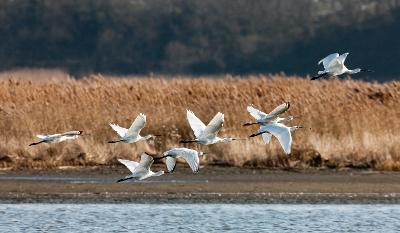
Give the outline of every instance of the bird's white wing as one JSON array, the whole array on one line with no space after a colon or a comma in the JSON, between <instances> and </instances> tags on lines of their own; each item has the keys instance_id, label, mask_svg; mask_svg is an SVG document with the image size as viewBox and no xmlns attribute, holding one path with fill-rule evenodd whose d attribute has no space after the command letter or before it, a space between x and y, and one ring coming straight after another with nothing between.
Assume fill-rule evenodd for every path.
<instances>
[{"instance_id":1,"label":"bird's white wing","mask_svg":"<svg viewBox=\"0 0 400 233\"><path fill-rule=\"evenodd\" d=\"M204 123L198 118L195 115L192 111L188 110L187 111L187 119L197 139L198 138L199 138L202 133L205 129L206 127Z\"/></svg>"},{"instance_id":2,"label":"bird's white wing","mask_svg":"<svg viewBox=\"0 0 400 233\"><path fill-rule=\"evenodd\" d=\"M135 136L139 134L142 128L144 128L146 121L146 115L140 113L136 118L129 129L128 128L127 135L131 136Z\"/></svg>"},{"instance_id":3,"label":"bird's white wing","mask_svg":"<svg viewBox=\"0 0 400 233\"><path fill-rule=\"evenodd\" d=\"M272 137L272 134L268 133L265 133L261 135L263 139L263 141L265 144L269 144L270 141Z\"/></svg>"},{"instance_id":4,"label":"bird's white wing","mask_svg":"<svg viewBox=\"0 0 400 233\"><path fill-rule=\"evenodd\" d=\"M173 172L175 170L176 164L176 159L173 157L166 157L166 164L168 171L169 172Z\"/></svg>"},{"instance_id":5,"label":"bird's white wing","mask_svg":"<svg viewBox=\"0 0 400 233\"><path fill-rule=\"evenodd\" d=\"M345 64L344 63L349 53L348 52L341 55L339 57L338 56L336 60L341 64Z\"/></svg>"},{"instance_id":6,"label":"bird's white wing","mask_svg":"<svg viewBox=\"0 0 400 233\"><path fill-rule=\"evenodd\" d=\"M145 153L144 152L141 156L141 158L139 164L138 163L137 169L142 168L148 170L150 170L151 165L153 164L154 160L152 157Z\"/></svg>"},{"instance_id":7,"label":"bird's white wing","mask_svg":"<svg viewBox=\"0 0 400 233\"><path fill-rule=\"evenodd\" d=\"M285 103L284 103L278 106L269 113L267 117L274 117L278 116L278 115L283 113L289 109L290 105L290 104L291 103L287 102Z\"/></svg>"},{"instance_id":8,"label":"bird's white wing","mask_svg":"<svg viewBox=\"0 0 400 233\"><path fill-rule=\"evenodd\" d=\"M220 130L223 126L224 120L224 114L220 112L219 111L209 123L206 127L203 133L204 138L215 137Z\"/></svg>"},{"instance_id":9,"label":"bird's white wing","mask_svg":"<svg viewBox=\"0 0 400 233\"><path fill-rule=\"evenodd\" d=\"M249 105L248 107L247 105L247 110L250 114L251 116L257 120L264 119L267 117L267 114L255 108L251 105Z\"/></svg>"},{"instance_id":10,"label":"bird's white wing","mask_svg":"<svg viewBox=\"0 0 400 233\"><path fill-rule=\"evenodd\" d=\"M133 173L139 164L138 162L127 160L122 159L118 159L118 161L127 167L131 172L132 173Z\"/></svg>"},{"instance_id":11,"label":"bird's white wing","mask_svg":"<svg viewBox=\"0 0 400 233\"><path fill-rule=\"evenodd\" d=\"M340 68L342 66L344 66L344 60L345 62L347 55L350 53L345 53L336 58L332 60L329 64L327 68L328 69L332 70Z\"/></svg>"},{"instance_id":12,"label":"bird's white wing","mask_svg":"<svg viewBox=\"0 0 400 233\"><path fill-rule=\"evenodd\" d=\"M124 137L126 133L129 130L118 125L110 123L109 125L111 126L113 130L117 132L117 133L120 137Z\"/></svg>"},{"instance_id":13,"label":"bird's white wing","mask_svg":"<svg viewBox=\"0 0 400 233\"><path fill-rule=\"evenodd\" d=\"M199 159L198 154L196 151L192 150L185 150L187 151L183 151L178 155L181 157L185 159L185 160L189 165L193 172L197 173L199 170Z\"/></svg>"},{"instance_id":14,"label":"bird's white wing","mask_svg":"<svg viewBox=\"0 0 400 233\"><path fill-rule=\"evenodd\" d=\"M318 65L322 63L325 69L326 69L330 66L329 65L332 61L333 60L338 57L339 57L339 54L337 53L333 53L322 59L318 62Z\"/></svg>"},{"instance_id":15,"label":"bird's white wing","mask_svg":"<svg viewBox=\"0 0 400 233\"><path fill-rule=\"evenodd\" d=\"M286 154L290 154L291 152L292 137L291 136L290 128L285 126L285 125L279 123L277 124L276 124L264 126L262 128L266 130L277 138L281 145L283 149Z\"/></svg>"}]
</instances>

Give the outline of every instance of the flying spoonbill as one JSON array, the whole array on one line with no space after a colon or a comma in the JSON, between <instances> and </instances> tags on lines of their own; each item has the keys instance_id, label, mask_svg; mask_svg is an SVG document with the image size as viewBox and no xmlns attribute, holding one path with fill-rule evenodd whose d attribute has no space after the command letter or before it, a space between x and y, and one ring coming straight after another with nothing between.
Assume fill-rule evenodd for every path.
<instances>
[{"instance_id":1,"label":"flying spoonbill","mask_svg":"<svg viewBox=\"0 0 400 233\"><path fill-rule=\"evenodd\" d=\"M256 122L248 123L246 123L242 126L247 126L256 124L265 125L275 123L284 122L293 120L294 116L289 116L285 118L282 118L278 116L286 111L290 108L290 104L291 103L287 102L278 106L269 113L268 114L261 111L257 109L251 105L247 106L247 110L253 118L255 118Z\"/></svg>"},{"instance_id":2,"label":"flying spoonbill","mask_svg":"<svg viewBox=\"0 0 400 233\"><path fill-rule=\"evenodd\" d=\"M195 115L191 110L187 110L187 119L195 135L196 139L192 140L183 140L179 143L190 143L194 142L199 144L208 145L218 143L228 143L235 140L241 140L239 139L227 137L221 138L217 136L218 132L220 131L223 126L224 118L224 114L220 112L217 113L207 126L198 118Z\"/></svg>"},{"instance_id":3,"label":"flying spoonbill","mask_svg":"<svg viewBox=\"0 0 400 233\"><path fill-rule=\"evenodd\" d=\"M284 125L281 123L274 123L276 124L272 124L263 126L262 125L258 131L258 133L250 135L250 137L253 137L267 133L274 135L277 138L283 149L286 154L290 154L291 152L292 139L291 132L303 127L299 126L296 126L288 127ZM268 142L265 141L264 136L263 138L264 142L267 144L271 138L269 136Z\"/></svg>"},{"instance_id":4,"label":"flying spoonbill","mask_svg":"<svg viewBox=\"0 0 400 233\"><path fill-rule=\"evenodd\" d=\"M194 173L197 173L199 170L199 157L204 155L204 153L202 152L198 152L195 150L190 149L186 148L173 148L163 153L163 156L156 159L166 158L166 164L168 171L168 172L172 173L175 169L176 165L176 158L183 158L188 164Z\"/></svg>"},{"instance_id":5,"label":"flying spoonbill","mask_svg":"<svg viewBox=\"0 0 400 233\"><path fill-rule=\"evenodd\" d=\"M110 125L114 131L116 131L119 136L120 136L118 140L110 141L107 143L118 143L116 142L134 143L140 141L147 140L156 136L161 136L159 135L147 135L143 137L140 135L140 131L144 128L146 121L146 117L147 116L142 113L140 113L133 122L129 129L124 128L118 125L109 123L111 124Z\"/></svg>"},{"instance_id":6,"label":"flying spoonbill","mask_svg":"<svg viewBox=\"0 0 400 233\"><path fill-rule=\"evenodd\" d=\"M28 146L38 145L36 144L45 143L56 143L61 142L67 140L73 140L78 138L83 132L84 131L68 131L70 132L60 133L62 134L44 135L37 135L37 136L41 141L32 143Z\"/></svg>"},{"instance_id":7,"label":"flying spoonbill","mask_svg":"<svg viewBox=\"0 0 400 233\"><path fill-rule=\"evenodd\" d=\"M153 157L145 153L144 152L141 156L140 162L138 163L134 161L119 159L118 160L119 162L123 164L130 170L132 174L127 176L124 178L118 180L117 182L120 182L133 179L134 180L141 180L154 176L160 176L164 174L164 171L159 171L154 173L154 172L150 170L150 168L154 161Z\"/></svg>"},{"instance_id":8,"label":"flying spoonbill","mask_svg":"<svg viewBox=\"0 0 400 233\"><path fill-rule=\"evenodd\" d=\"M344 65L344 63L349 53L345 53L339 56L339 54L338 53L334 53L329 55L318 62L318 65L323 64L324 70L322 71L318 71L318 75L315 76L311 78L311 80L315 80L322 77L338 76L344 74L355 74L361 72L372 72L371 70L358 68L350 70Z\"/></svg>"}]
</instances>

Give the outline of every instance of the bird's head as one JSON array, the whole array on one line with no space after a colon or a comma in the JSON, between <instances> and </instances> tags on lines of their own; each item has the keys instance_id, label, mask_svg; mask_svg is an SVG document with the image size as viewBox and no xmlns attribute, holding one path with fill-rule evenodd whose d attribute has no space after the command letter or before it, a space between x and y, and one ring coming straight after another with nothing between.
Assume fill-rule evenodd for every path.
<instances>
[{"instance_id":1,"label":"bird's head","mask_svg":"<svg viewBox=\"0 0 400 233\"><path fill-rule=\"evenodd\" d=\"M165 172L161 170L162 171L159 171L155 173L154 172L154 176L160 176L164 174L165 174Z\"/></svg>"},{"instance_id":2,"label":"bird's head","mask_svg":"<svg viewBox=\"0 0 400 233\"><path fill-rule=\"evenodd\" d=\"M292 131L296 131L295 130L303 128L302 126L296 126L298 125L290 127L291 132Z\"/></svg>"},{"instance_id":3,"label":"bird's head","mask_svg":"<svg viewBox=\"0 0 400 233\"><path fill-rule=\"evenodd\" d=\"M204 158L209 154L205 152L200 151L202 152L199 152L198 156L200 157L204 157Z\"/></svg>"},{"instance_id":4,"label":"bird's head","mask_svg":"<svg viewBox=\"0 0 400 233\"><path fill-rule=\"evenodd\" d=\"M83 131L78 131L80 136L81 135L83 134Z\"/></svg>"},{"instance_id":5,"label":"bird's head","mask_svg":"<svg viewBox=\"0 0 400 233\"><path fill-rule=\"evenodd\" d=\"M233 141L240 140L246 140L244 139L237 138L225 137L227 138L223 138L222 143L229 143Z\"/></svg>"}]
</instances>

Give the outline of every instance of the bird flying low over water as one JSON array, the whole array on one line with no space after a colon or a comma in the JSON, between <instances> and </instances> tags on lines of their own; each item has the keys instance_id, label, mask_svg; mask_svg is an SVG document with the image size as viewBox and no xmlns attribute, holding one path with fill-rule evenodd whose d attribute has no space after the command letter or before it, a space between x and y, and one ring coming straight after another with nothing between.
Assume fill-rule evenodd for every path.
<instances>
[{"instance_id":1,"label":"bird flying low over water","mask_svg":"<svg viewBox=\"0 0 400 233\"><path fill-rule=\"evenodd\" d=\"M109 123L111 124L110 125L114 131L116 131L119 136L120 136L118 140L110 141L108 142L111 143L123 142L128 143L134 143L140 141L147 140L156 136L161 136L159 135L147 135L143 137L140 135L140 131L144 128L146 121L146 117L147 116L142 113L140 113L133 122L129 129L124 128L118 125Z\"/></svg>"},{"instance_id":2,"label":"bird flying low over water","mask_svg":"<svg viewBox=\"0 0 400 233\"><path fill-rule=\"evenodd\" d=\"M67 140L73 140L78 138L83 132L84 131L68 131L70 132L60 133L62 134L44 135L37 135L37 136L40 140L39 142L35 142L30 144L29 146L31 146L43 143L56 143L61 142Z\"/></svg>"},{"instance_id":3,"label":"bird flying low over water","mask_svg":"<svg viewBox=\"0 0 400 233\"><path fill-rule=\"evenodd\" d=\"M311 80L320 79L318 78L336 76L344 74L355 74L361 72L372 72L371 70L358 68L350 70L344 65L344 63L349 53L345 53L341 55L337 54L339 53L335 53L329 55L318 62L318 66L322 63L324 70L322 71L318 71L318 75L315 76L311 78Z\"/></svg>"},{"instance_id":4,"label":"bird flying low over water","mask_svg":"<svg viewBox=\"0 0 400 233\"><path fill-rule=\"evenodd\" d=\"M188 164L194 173L197 173L199 170L199 166L200 162L199 161L199 157L204 155L204 153L202 152L198 152L195 150L190 149L186 148L173 148L163 153L163 157L157 158L158 159L166 158L166 164L168 171L168 172L172 173L175 169L176 165L176 159L179 158L183 158Z\"/></svg>"},{"instance_id":5,"label":"bird flying low over water","mask_svg":"<svg viewBox=\"0 0 400 233\"><path fill-rule=\"evenodd\" d=\"M141 180L154 176L160 176L164 174L164 171L153 172L150 168L154 161L153 157L145 153L141 154L141 158L139 163L134 161L119 159L117 160L124 165L130 170L132 174L127 176L124 178L118 180L117 182L120 182L128 180Z\"/></svg>"},{"instance_id":6,"label":"bird flying low over water","mask_svg":"<svg viewBox=\"0 0 400 233\"><path fill-rule=\"evenodd\" d=\"M284 125L281 123L274 123L276 124L272 124L263 126L262 125L258 131L258 133L250 135L250 137L253 137L267 133L274 135L277 138L283 149L286 154L290 154L291 152L292 139L291 132L297 129L302 128L301 126L296 126L288 127ZM268 136L270 137L263 138L265 144L268 144L272 136Z\"/></svg>"},{"instance_id":7,"label":"bird flying low over water","mask_svg":"<svg viewBox=\"0 0 400 233\"><path fill-rule=\"evenodd\" d=\"M278 116L286 111L290 108L290 104L291 103L287 102L278 106L269 113L268 114L261 111L257 109L253 106L251 105L247 106L247 110L253 118L255 118L256 122L250 123L246 123L242 126L247 126L256 124L265 125L275 123L284 122L293 120L294 116L289 116L285 118L282 118Z\"/></svg>"},{"instance_id":8,"label":"bird flying low over water","mask_svg":"<svg viewBox=\"0 0 400 233\"><path fill-rule=\"evenodd\" d=\"M195 115L191 110L187 110L187 119L195 135L196 139L192 140L183 140L179 143L190 143L194 142L200 144L206 145L218 143L228 143L234 140L242 140L240 139L227 137L221 138L217 136L218 132L220 131L223 126L224 118L224 114L220 112L217 113L207 126L198 118Z\"/></svg>"}]
</instances>

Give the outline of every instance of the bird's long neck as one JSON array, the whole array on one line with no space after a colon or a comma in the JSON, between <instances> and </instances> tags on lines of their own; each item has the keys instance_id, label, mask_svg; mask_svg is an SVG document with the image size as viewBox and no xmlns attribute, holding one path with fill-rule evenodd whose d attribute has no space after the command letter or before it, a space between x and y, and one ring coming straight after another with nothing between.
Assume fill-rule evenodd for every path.
<instances>
[{"instance_id":1,"label":"bird's long neck","mask_svg":"<svg viewBox=\"0 0 400 233\"><path fill-rule=\"evenodd\" d=\"M160 176L164 174L164 171L158 171L152 174L154 175L151 176Z\"/></svg>"},{"instance_id":2,"label":"bird's long neck","mask_svg":"<svg viewBox=\"0 0 400 233\"><path fill-rule=\"evenodd\" d=\"M148 140L154 137L154 136L150 134L148 135L147 135L143 137L139 136L141 138L138 140Z\"/></svg>"},{"instance_id":3,"label":"bird's long neck","mask_svg":"<svg viewBox=\"0 0 400 233\"><path fill-rule=\"evenodd\" d=\"M293 116L287 116L289 117L281 118L279 116L277 122L287 122L293 120Z\"/></svg>"},{"instance_id":4,"label":"bird's long neck","mask_svg":"<svg viewBox=\"0 0 400 233\"><path fill-rule=\"evenodd\" d=\"M359 70L355 69L351 70L347 70L347 73L351 74L355 74L361 72Z\"/></svg>"},{"instance_id":5,"label":"bird's long neck","mask_svg":"<svg viewBox=\"0 0 400 233\"><path fill-rule=\"evenodd\" d=\"M228 143L232 141L232 138L226 137L222 138L217 138L217 141L220 142L224 143Z\"/></svg>"}]
</instances>

